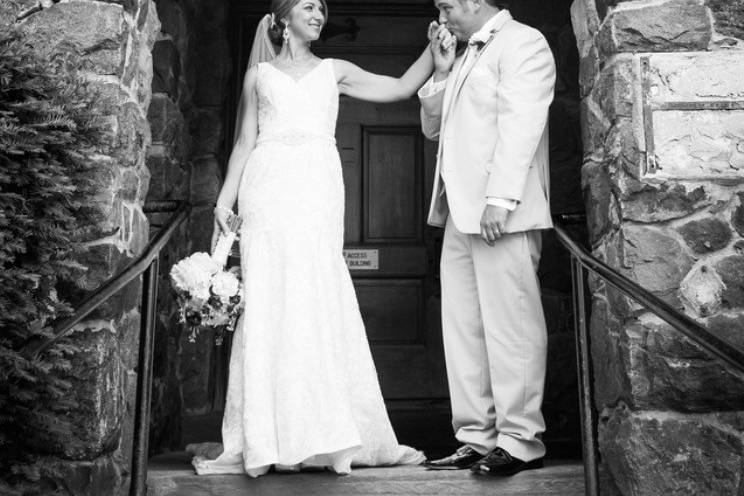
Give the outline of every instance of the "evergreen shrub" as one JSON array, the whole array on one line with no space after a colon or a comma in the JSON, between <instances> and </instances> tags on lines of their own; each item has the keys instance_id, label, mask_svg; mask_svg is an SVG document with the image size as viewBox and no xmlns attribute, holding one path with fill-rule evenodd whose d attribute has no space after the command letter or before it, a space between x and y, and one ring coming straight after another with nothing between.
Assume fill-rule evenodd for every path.
<instances>
[{"instance_id":1,"label":"evergreen shrub","mask_svg":"<svg viewBox=\"0 0 744 496\"><path fill-rule=\"evenodd\" d=\"M75 406L68 393L71 384L64 378L71 368L70 359L77 349L71 340L63 339L30 361L21 351L27 344L50 336L55 320L72 312L60 286L75 280L84 268L74 260L81 248L82 235L96 223L91 175L94 154L106 136L97 97L79 73L79 63L72 54L62 54L46 61L24 42L23 34L12 25L2 24L0 28L0 494L31 494L24 489L39 483L40 476L35 457L46 438L63 439L70 434L69 415Z\"/></svg>"}]
</instances>

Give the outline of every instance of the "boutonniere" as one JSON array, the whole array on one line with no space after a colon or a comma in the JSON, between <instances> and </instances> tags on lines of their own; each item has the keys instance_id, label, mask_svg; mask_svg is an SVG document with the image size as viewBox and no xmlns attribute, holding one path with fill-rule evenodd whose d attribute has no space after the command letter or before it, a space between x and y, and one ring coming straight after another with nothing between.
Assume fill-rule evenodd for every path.
<instances>
[{"instance_id":1,"label":"boutonniere","mask_svg":"<svg viewBox=\"0 0 744 496\"><path fill-rule=\"evenodd\" d=\"M492 40L496 33L495 29L486 33L480 34L477 33L470 38L468 42L468 45L477 47L476 48L478 52L485 47Z\"/></svg>"}]
</instances>

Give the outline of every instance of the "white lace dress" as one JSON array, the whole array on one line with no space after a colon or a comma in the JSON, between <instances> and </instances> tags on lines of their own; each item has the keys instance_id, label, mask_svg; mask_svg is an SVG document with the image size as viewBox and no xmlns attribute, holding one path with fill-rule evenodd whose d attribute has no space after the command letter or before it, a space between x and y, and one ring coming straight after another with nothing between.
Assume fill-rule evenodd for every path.
<instances>
[{"instance_id":1,"label":"white lace dress","mask_svg":"<svg viewBox=\"0 0 744 496\"><path fill-rule=\"evenodd\" d=\"M340 161L335 145L334 135L338 106L338 92L332 62L328 58L297 82L268 63L259 64L257 71L259 140L245 167L238 194L239 213L244 219L241 235L242 272L245 283L245 310L233 338L226 406L222 429L223 451L214 461L199 455L192 460L198 474L246 473L254 477L265 473L272 465L292 471L304 466L324 466L338 473L349 473L352 465L366 466L422 463L423 453L398 444L386 412L350 275L343 259L344 191Z\"/></svg>"}]
</instances>

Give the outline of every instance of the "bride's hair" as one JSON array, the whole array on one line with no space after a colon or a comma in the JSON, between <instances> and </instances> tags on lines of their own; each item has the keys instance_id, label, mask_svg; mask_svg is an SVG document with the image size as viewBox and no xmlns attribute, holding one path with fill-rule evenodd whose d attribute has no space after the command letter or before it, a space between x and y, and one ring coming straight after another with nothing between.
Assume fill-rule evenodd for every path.
<instances>
[{"instance_id":1,"label":"bride's hair","mask_svg":"<svg viewBox=\"0 0 744 496\"><path fill-rule=\"evenodd\" d=\"M275 23L268 29L268 34L272 42L276 45L281 46L283 43L283 32L286 27L282 19L288 17L290 11L302 0L272 0L270 12L274 15ZM327 22L328 14L328 8L326 0L319 0L324 18L323 21L323 26Z\"/></svg>"}]
</instances>

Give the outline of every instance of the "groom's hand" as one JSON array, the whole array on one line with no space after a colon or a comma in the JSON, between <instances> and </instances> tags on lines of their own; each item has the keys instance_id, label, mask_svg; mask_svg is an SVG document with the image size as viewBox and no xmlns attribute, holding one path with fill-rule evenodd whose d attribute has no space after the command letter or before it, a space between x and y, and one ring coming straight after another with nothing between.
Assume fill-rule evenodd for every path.
<instances>
[{"instance_id":1,"label":"groom's hand","mask_svg":"<svg viewBox=\"0 0 744 496\"><path fill-rule=\"evenodd\" d=\"M481 232L481 236L488 245L493 246L495 241L502 236L506 228L506 220L510 210L499 206L490 205L486 205L480 222Z\"/></svg>"}]
</instances>

